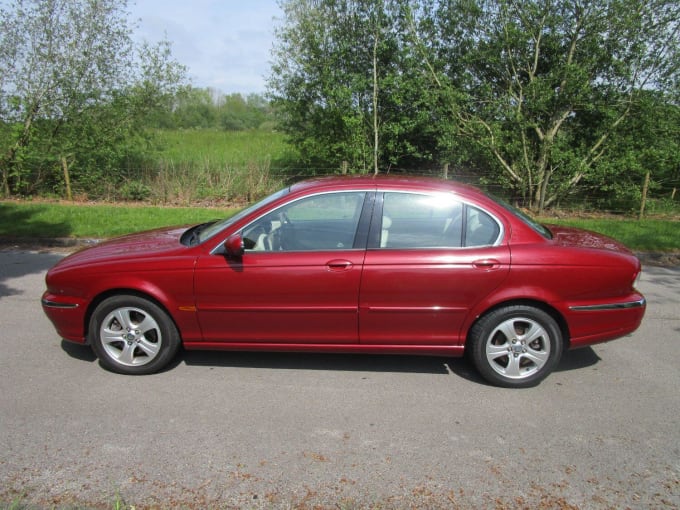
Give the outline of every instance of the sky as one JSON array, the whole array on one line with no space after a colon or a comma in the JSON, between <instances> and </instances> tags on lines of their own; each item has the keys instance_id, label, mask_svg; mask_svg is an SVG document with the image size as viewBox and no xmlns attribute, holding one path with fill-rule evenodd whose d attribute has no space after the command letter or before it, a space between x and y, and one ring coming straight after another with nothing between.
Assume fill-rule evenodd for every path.
<instances>
[{"instance_id":1,"label":"sky","mask_svg":"<svg viewBox=\"0 0 680 510\"><path fill-rule=\"evenodd\" d=\"M176 60L188 68L188 76L193 86L200 88L211 87L226 94L237 93L265 93L265 77L269 74L275 18L281 18L282 14L275 0L131 0L128 6L133 19L139 23L135 36L140 40L157 42L165 38L172 43L172 52Z\"/></svg>"}]
</instances>

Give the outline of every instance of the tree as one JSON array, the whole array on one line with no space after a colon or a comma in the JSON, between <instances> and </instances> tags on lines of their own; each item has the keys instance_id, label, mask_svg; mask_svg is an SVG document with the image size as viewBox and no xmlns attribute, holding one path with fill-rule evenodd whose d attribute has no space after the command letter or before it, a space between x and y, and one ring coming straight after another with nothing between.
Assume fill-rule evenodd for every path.
<instances>
[{"instance_id":1,"label":"tree","mask_svg":"<svg viewBox=\"0 0 680 510\"><path fill-rule=\"evenodd\" d=\"M343 160L359 171L398 166L413 168L448 162L481 168L507 187L525 205L542 211L584 181L596 182L598 173L604 176L606 157L622 139L614 135L624 130L647 93L658 92L663 99L655 105L680 99L678 71L680 64L680 5L674 0L530 0L522 3L515 0L290 0L283 2L284 20L277 33L279 41L269 82L272 97L284 115L284 127L309 163L337 167Z\"/></svg>"},{"instance_id":2,"label":"tree","mask_svg":"<svg viewBox=\"0 0 680 510\"><path fill-rule=\"evenodd\" d=\"M184 75L184 69L172 60L168 42L134 47L125 0L12 0L6 9L0 10L0 112L4 135L0 143L0 165L3 195L28 191L55 177L55 169L63 169L67 177L68 166L80 166L81 174L87 174L86 160L91 158L93 149L100 156L97 167L109 156L104 168L114 166L112 155L121 153L129 134L140 127L136 122L169 99Z\"/></svg>"},{"instance_id":3,"label":"tree","mask_svg":"<svg viewBox=\"0 0 680 510\"><path fill-rule=\"evenodd\" d=\"M668 0L565 0L557 2L538 0L519 2L512 0L452 0L447 2L431 1L426 4L424 16L411 16L411 34L423 57L426 71L448 101L450 114L457 124L457 133L479 145L489 156L489 164L500 168L508 184L523 197L526 205L541 210L597 170L599 162L609 147L613 133L629 120L631 112L647 89L677 94L677 88L680 9L676 1Z\"/></svg>"},{"instance_id":4,"label":"tree","mask_svg":"<svg viewBox=\"0 0 680 510\"><path fill-rule=\"evenodd\" d=\"M276 33L279 43L273 52L274 62L268 84L273 103L283 115L283 125L307 163L314 166L339 168L344 160L353 171L376 173L394 166L431 159L435 137L427 135L433 127L429 105L422 104L430 99L425 89L432 88L415 63L415 57L405 38L405 17L411 2L392 0L289 0L281 3L285 18Z\"/></svg>"},{"instance_id":5,"label":"tree","mask_svg":"<svg viewBox=\"0 0 680 510\"><path fill-rule=\"evenodd\" d=\"M649 190L670 198L679 181L680 173L680 106L671 102L669 96L655 91L643 91L632 108L628 120L612 133L609 144L616 150L607 151L598 162L595 171L583 179L587 185L600 191L598 203L603 208L619 210L638 210L640 205L642 185L648 174L650 177Z\"/></svg>"}]
</instances>

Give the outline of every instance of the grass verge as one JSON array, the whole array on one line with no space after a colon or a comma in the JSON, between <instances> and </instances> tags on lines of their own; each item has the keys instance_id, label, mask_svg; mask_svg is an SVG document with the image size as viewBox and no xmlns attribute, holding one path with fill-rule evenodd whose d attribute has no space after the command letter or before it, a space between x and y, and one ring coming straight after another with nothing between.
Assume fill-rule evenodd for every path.
<instances>
[{"instance_id":1,"label":"grass verge","mask_svg":"<svg viewBox=\"0 0 680 510\"><path fill-rule=\"evenodd\" d=\"M39 203L21 202L0 202L0 237L26 239L53 238L105 238L164 226L193 224L229 216L235 213L236 209L202 208L194 207L164 207L109 205L80 205L44 202ZM657 219L653 218L640 220L611 217L601 218L587 218L545 219L545 223L554 223L593 230L617 239L633 250L666 252L680 250L680 221L671 219Z\"/></svg>"},{"instance_id":2,"label":"grass verge","mask_svg":"<svg viewBox=\"0 0 680 510\"><path fill-rule=\"evenodd\" d=\"M609 217L605 218L572 218L556 220L552 218L544 222L576 227L601 233L619 241L631 249L642 251L658 251L663 252L680 250L680 220L646 218L641 220Z\"/></svg>"},{"instance_id":3,"label":"grass verge","mask_svg":"<svg viewBox=\"0 0 680 510\"><path fill-rule=\"evenodd\" d=\"M0 202L0 237L24 239L57 238L104 238L166 226L175 225L195 224L232 215L237 209L180 208L141 206L89 205L77 205L54 203L38 203Z\"/></svg>"}]
</instances>

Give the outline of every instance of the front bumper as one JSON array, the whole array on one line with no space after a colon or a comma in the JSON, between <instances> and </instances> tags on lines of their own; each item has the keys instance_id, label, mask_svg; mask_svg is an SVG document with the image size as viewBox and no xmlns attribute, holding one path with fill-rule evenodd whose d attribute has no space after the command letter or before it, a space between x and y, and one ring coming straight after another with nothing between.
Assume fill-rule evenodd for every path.
<instances>
[{"instance_id":1,"label":"front bumper","mask_svg":"<svg viewBox=\"0 0 680 510\"><path fill-rule=\"evenodd\" d=\"M67 296L56 295L46 292L42 297L41 302L43 310L54 326L58 334L63 338L67 340L82 344L86 342L85 327L86 302L80 299Z\"/></svg>"}]
</instances>

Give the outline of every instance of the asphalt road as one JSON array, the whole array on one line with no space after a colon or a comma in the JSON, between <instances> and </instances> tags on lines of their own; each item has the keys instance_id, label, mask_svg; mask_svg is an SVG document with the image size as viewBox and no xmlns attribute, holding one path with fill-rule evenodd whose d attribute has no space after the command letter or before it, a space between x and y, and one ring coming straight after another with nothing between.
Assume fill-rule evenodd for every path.
<instances>
[{"instance_id":1,"label":"asphalt road","mask_svg":"<svg viewBox=\"0 0 680 510\"><path fill-rule=\"evenodd\" d=\"M486 386L464 360L378 356L227 353L183 353L171 369L153 376L127 377L103 371L88 349L61 342L39 307L45 270L62 256L51 253L0 251L0 504L15 501L40 507L113 505L120 502L137 507L238 508L407 508L680 508L680 318L680 268L646 267L640 287L650 303L641 329L630 337L566 354L557 371L535 389L507 390Z\"/></svg>"}]
</instances>

